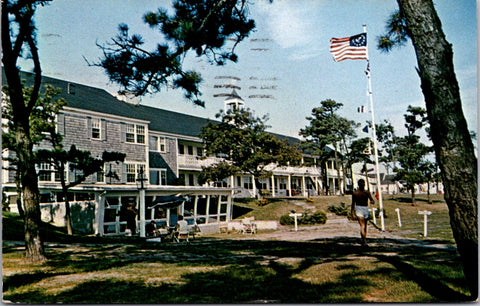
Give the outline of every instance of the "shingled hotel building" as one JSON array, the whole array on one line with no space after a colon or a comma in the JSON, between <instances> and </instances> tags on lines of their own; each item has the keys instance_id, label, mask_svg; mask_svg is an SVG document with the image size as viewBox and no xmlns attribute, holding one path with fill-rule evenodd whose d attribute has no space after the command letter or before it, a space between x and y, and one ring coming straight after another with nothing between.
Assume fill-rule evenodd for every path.
<instances>
[{"instance_id":1,"label":"shingled hotel building","mask_svg":"<svg viewBox=\"0 0 480 306\"><path fill-rule=\"evenodd\" d=\"M100 157L104 150L126 153L126 157L123 163L104 164L104 173L97 173L91 176L82 184L71 189L72 212L77 215L75 229L86 233L102 235L118 235L124 233L126 224L119 212L131 201L135 201L140 211L138 219L140 229L151 220L164 221L171 224L179 213L190 217L191 221L195 220L200 227L216 229L232 219L232 197L254 197L257 191L251 175L240 173L215 186L200 185L197 180L202 167L215 162L218 157L210 156L205 158L199 133L209 119L202 118L143 105L136 105L119 100L105 90L44 76L41 82L61 89L61 96L68 103L57 116L57 129L63 136L63 143L66 150L74 143L78 149L91 151L92 155ZM270 165L273 175L261 181L262 191L272 197L285 196L306 196L319 194L321 187L320 169L316 166L284 167ZM60 184L55 173L48 164L38 164L37 168L41 197L42 219L62 225L64 212L63 202L60 195ZM8 161L4 161L2 172L3 191L12 211L16 209L16 192L14 178L14 169L10 169ZM176 209L150 208L156 197L173 194L187 196L188 200ZM338 185L337 173L331 160L326 166L329 179L330 190L336 190ZM244 102L236 92L225 100L225 107L244 107ZM143 173L147 176L143 188L138 188L139 173ZM104 177L107 171L113 171L118 174L118 179ZM33 74L22 72L22 79L32 80ZM276 135L292 143L300 141L291 137ZM304 161L314 161L314 156L304 155ZM68 173L68 177L72 179L76 173ZM7 151L3 151L4 157L12 154ZM45 142L41 147L48 146Z\"/></svg>"}]
</instances>

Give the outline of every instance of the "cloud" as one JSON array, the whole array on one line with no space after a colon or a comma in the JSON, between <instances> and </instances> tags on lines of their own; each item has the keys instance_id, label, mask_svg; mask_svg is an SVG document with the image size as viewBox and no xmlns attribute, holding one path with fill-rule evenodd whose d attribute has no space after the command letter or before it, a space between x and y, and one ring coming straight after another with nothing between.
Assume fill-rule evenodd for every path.
<instances>
[{"instance_id":1,"label":"cloud","mask_svg":"<svg viewBox=\"0 0 480 306\"><path fill-rule=\"evenodd\" d=\"M260 10L265 17L268 32L273 40L282 48L290 48L304 45L310 39L309 34L311 31L311 25L308 21L308 12L310 11L309 7L301 6L297 5L302 1L285 1L279 0L272 3L260 5Z\"/></svg>"},{"instance_id":2,"label":"cloud","mask_svg":"<svg viewBox=\"0 0 480 306\"><path fill-rule=\"evenodd\" d=\"M317 44L319 38L315 30L319 28L317 24L319 22L315 18L315 12L318 12L317 3L310 1L300 1L277 0L270 4L264 2L260 2L259 9L265 23L266 31L272 40L283 49L290 49L291 53L291 59L296 60L304 60L312 57L318 54L319 47Z\"/></svg>"}]
</instances>

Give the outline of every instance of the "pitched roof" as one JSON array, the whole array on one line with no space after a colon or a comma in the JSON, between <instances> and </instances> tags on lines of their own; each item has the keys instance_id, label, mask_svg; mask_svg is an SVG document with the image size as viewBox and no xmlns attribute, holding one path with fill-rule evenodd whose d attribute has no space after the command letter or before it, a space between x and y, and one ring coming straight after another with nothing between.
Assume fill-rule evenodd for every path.
<instances>
[{"instance_id":1,"label":"pitched roof","mask_svg":"<svg viewBox=\"0 0 480 306\"><path fill-rule=\"evenodd\" d=\"M63 80L42 76L42 85L49 84L62 90L58 97L65 99L69 107L110 114L125 117L150 121L149 130L195 137L199 135L203 126L204 126L211 120L162 109L143 105L136 105L119 100L107 91L102 89ZM32 86L34 74L26 72L21 72L21 79L26 81L26 86ZM2 82L6 84L6 79L2 68Z\"/></svg>"},{"instance_id":2,"label":"pitched roof","mask_svg":"<svg viewBox=\"0 0 480 306\"><path fill-rule=\"evenodd\" d=\"M136 105L119 100L114 96L103 89L98 88L45 76L42 76L42 85L49 84L62 90L58 97L66 100L68 106L75 108L120 116L130 118L150 121L149 130L185 136L198 137L202 127L213 120L180 113L144 105ZM34 74L27 72L21 72L21 79L26 81L26 85L29 86L33 85ZM289 144L298 143L299 139L293 137L271 133L282 139L287 139ZM6 78L2 66L2 83L6 85ZM236 94L235 90L232 94Z\"/></svg>"},{"instance_id":3,"label":"pitched roof","mask_svg":"<svg viewBox=\"0 0 480 306\"><path fill-rule=\"evenodd\" d=\"M234 88L232 92L227 98L226 96L226 101L232 99L237 99L243 101L243 100L240 96L236 91Z\"/></svg>"}]
</instances>

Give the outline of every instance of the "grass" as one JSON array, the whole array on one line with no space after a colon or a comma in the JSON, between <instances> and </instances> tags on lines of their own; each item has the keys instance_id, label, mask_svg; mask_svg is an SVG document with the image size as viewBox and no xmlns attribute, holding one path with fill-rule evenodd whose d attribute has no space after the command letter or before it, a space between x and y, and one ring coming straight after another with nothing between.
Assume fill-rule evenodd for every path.
<instances>
[{"instance_id":1,"label":"grass","mask_svg":"<svg viewBox=\"0 0 480 306\"><path fill-rule=\"evenodd\" d=\"M4 239L16 236L9 232L21 230L21 223L16 216L4 213L3 272L3 300L18 303L69 303L82 304L141 303L223 303L272 302L281 303L428 302L458 302L470 299L458 255L454 248L447 246L453 243L445 237L424 239L421 244L411 239L385 239L371 240L376 246L366 250L359 247L355 239L346 237L302 242L255 240L255 235L249 240L231 240L229 235L210 237L201 237L189 244L148 243L138 240L115 238L81 237L75 236L65 240L64 233L51 228L46 248L48 260L43 266L27 263L23 260L24 244ZM413 217L418 209L423 210L425 205L435 211L432 217L444 213L444 203L438 201L432 205L420 203L415 207L398 199L386 200L387 215L386 222L394 230L388 210L395 209L394 203L400 205L406 216ZM302 210L291 202L275 202L258 209L252 202L250 213L260 219L260 209L268 209L270 216L283 214L269 206L275 204L280 212L293 206L298 211ZM345 201L349 197L322 197L309 204L318 209L326 209L330 204Z\"/></svg>"}]
</instances>

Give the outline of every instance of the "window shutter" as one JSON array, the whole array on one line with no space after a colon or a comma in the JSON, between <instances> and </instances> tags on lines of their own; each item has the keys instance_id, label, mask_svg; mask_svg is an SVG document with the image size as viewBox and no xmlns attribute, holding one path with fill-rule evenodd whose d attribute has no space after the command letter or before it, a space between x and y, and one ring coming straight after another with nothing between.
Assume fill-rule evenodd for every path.
<instances>
[{"instance_id":1,"label":"window shutter","mask_svg":"<svg viewBox=\"0 0 480 306\"><path fill-rule=\"evenodd\" d=\"M87 117L87 138L90 139L92 138L92 119L91 117Z\"/></svg>"},{"instance_id":2,"label":"window shutter","mask_svg":"<svg viewBox=\"0 0 480 306\"><path fill-rule=\"evenodd\" d=\"M65 135L65 114L61 113L58 113L57 116L57 132L61 134L61 135Z\"/></svg>"},{"instance_id":3,"label":"window shutter","mask_svg":"<svg viewBox=\"0 0 480 306\"><path fill-rule=\"evenodd\" d=\"M126 142L126 124L123 122L120 123L121 127L120 129L121 133L120 138L122 143Z\"/></svg>"},{"instance_id":4,"label":"window shutter","mask_svg":"<svg viewBox=\"0 0 480 306\"><path fill-rule=\"evenodd\" d=\"M122 163L121 168L121 182L122 184L126 184L127 183L127 179L126 164L124 163Z\"/></svg>"},{"instance_id":5,"label":"window shutter","mask_svg":"<svg viewBox=\"0 0 480 306\"><path fill-rule=\"evenodd\" d=\"M101 119L101 133L100 131L101 136L101 140L106 140L107 138L106 121L105 119Z\"/></svg>"}]
</instances>

